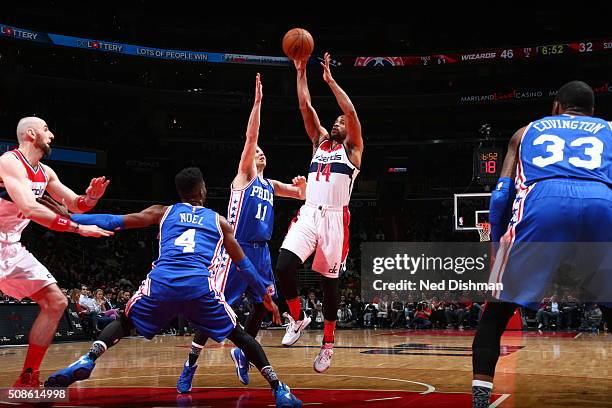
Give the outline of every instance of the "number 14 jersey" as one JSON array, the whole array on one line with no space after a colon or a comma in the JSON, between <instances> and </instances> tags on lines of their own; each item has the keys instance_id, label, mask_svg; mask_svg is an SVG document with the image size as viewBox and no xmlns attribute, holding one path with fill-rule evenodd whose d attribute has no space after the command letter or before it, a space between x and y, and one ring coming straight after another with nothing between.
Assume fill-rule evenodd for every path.
<instances>
[{"instance_id":1,"label":"number 14 jersey","mask_svg":"<svg viewBox=\"0 0 612 408\"><path fill-rule=\"evenodd\" d=\"M355 179L359 173L359 169L350 162L345 148L343 144L339 144L332 148L332 141L328 139L322 142L317 149L311 161L308 178L308 182L306 190L306 202L317 205L324 205L336 208L348 206Z\"/></svg>"}]
</instances>

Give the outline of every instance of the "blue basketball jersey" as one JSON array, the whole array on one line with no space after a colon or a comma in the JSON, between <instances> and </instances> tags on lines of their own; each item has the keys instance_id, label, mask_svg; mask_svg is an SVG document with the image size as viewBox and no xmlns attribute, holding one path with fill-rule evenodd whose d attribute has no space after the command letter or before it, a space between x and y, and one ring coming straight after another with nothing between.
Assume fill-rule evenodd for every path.
<instances>
[{"instance_id":1,"label":"blue basketball jersey","mask_svg":"<svg viewBox=\"0 0 612 408\"><path fill-rule=\"evenodd\" d=\"M519 161L517 167L517 181L524 186L528 186L540 180L555 178L566 178L599 181L612 186L612 124L600 118L584 116L565 115L546 117L533 122L528 126L521 141Z\"/></svg>"},{"instance_id":2,"label":"blue basketball jersey","mask_svg":"<svg viewBox=\"0 0 612 408\"><path fill-rule=\"evenodd\" d=\"M152 295L159 299L191 299L209 291L208 280L210 270L221 255L221 250L223 238L219 222L219 214L205 207L193 206L186 203L178 203L168 208L160 223L159 243L160 247L160 254L148 276L155 284L151 286Z\"/></svg>"},{"instance_id":3,"label":"blue basketball jersey","mask_svg":"<svg viewBox=\"0 0 612 408\"><path fill-rule=\"evenodd\" d=\"M274 219L273 201L274 197L274 190L269 180L261 178L257 175L244 189L236 189L232 188L228 208L228 221L233 228L235 237L238 242L254 242L269 241L272 235Z\"/></svg>"}]
</instances>

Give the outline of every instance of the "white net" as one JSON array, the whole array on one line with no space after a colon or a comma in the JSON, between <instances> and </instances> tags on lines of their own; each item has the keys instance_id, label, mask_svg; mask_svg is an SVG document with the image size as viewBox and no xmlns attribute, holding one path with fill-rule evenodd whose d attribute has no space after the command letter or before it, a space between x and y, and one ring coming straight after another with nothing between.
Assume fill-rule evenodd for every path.
<instances>
[{"instance_id":1,"label":"white net","mask_svg":"<svg viewBox=\"0 0 612 408\"><path fill-rule=\"evenodd\" d=\"M491 232L490 227L490 223L486 222L482 222L484 223L478 223L477 222L476 227L479 233L481 242L490 241L490 234Z\"/></svg>"}]
</instances>

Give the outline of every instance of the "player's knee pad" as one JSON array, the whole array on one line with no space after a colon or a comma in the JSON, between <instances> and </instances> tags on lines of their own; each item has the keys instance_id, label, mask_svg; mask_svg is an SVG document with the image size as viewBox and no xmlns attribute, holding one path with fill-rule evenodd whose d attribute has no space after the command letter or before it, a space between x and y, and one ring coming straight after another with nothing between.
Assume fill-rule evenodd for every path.
<instances>
[{"instance_id":1,"label":"player's knee pad","mask_svg":"<svg viewBox=\"0 0 612 408\"><path fill-rule=\"evenodd\" d=\"M302 263L299 257L292 252L285 249L281 249L278 258L276 266L276 270L280 288L285 299L291 299L296 298L299 294L297 276L297 270Z\"/></svg>"},{"instance_id":2,"label":"player's knee pad","mask_svg":"<svg viewBox=\"0 0 612 408\"><path fill-rule=\"evenodd\" d=\"M321 284L323 291L323 313L325 320L331 321L335 321L337 318L337 314L339 303L339 278L330 278L321 276Z\"/></svg>"}]
</instances>

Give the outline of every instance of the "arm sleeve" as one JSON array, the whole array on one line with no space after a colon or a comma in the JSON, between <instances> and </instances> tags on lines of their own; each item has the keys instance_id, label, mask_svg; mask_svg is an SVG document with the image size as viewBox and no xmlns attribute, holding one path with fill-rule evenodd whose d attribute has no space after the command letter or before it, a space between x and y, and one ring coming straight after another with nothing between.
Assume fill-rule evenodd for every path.
<instances>
[{"instance_id":1,"label":"arm sleeve","mask_svg":"<svg viewBox=\"0 0 612 408\"><path fill-rule=\"evenodd\" d=\"M124 223L123 216L119 215L107 214L71 214L71 220L79 224L88 225L95 225L101 228L109 231L120 230L126 229Z\"/></svg>"},{"instance_id":2,"label":"arm sleeve","mask_svg":"<svg viewBox=\"0 0 612 408\"><path fill-rule=\"evenodd\" d=\"M498 180L497 186L491 195L489 210L489 221L491 225L491 240L494 242L499 242L500 238L504 235L510 220L511 210L511 204L516 193L511 179L507 177L503 177Z\"/></svg>"}]
</instances>

